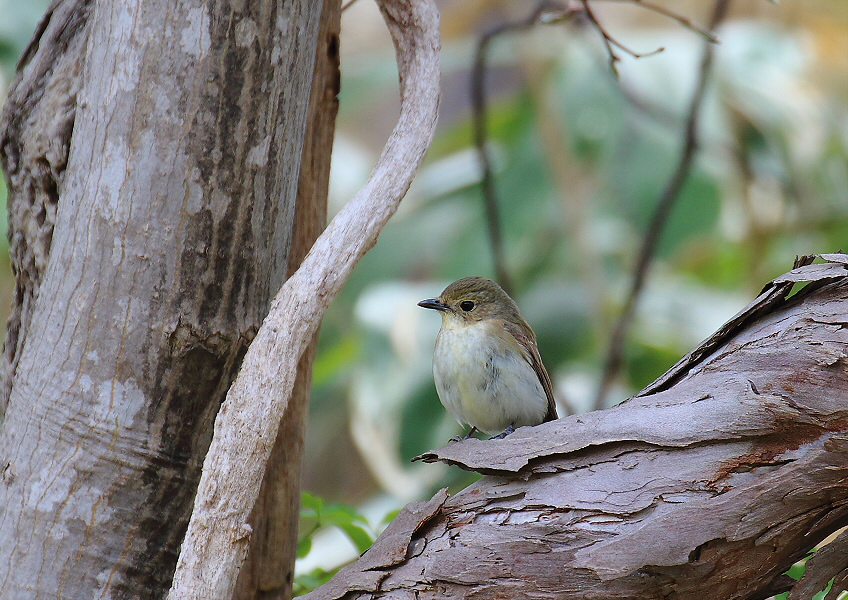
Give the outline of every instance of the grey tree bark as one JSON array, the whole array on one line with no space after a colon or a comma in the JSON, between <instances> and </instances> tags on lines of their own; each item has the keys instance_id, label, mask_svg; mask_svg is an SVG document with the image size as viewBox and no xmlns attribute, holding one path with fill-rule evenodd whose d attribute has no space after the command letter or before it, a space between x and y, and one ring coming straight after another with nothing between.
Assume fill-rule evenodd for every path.
<instances>
[{"instance_id":1,"label":"grey tree bark","mask_svg":"<svg viewBox=\"0 0 848 600\"><path fill-rule=\"evenodd\" d=\"M356 264L375 243L381 230L399 206L427 152L435 130L439 101L439 17L434 0L378 0L378 4L393 41L397 57L401 105L398 120L366 184L340 211L316 241L299 268L280 289L215 420L214 436L205 459L193 510L168 596L169 600L230 600L237 576L244 563L254 532L248 520L259 496L263 474L278 436L280 416L288 412L296 382L296 365L303 356L329 303L339 292Z\"/></svg>"},{"instance_id":2,"label":"grey tree bark","mask_svg":"<svg viewBox=\"0 0 848 600\"><path fill-rule=\"evenodd\" d=\"M327 183L314 178L310 192L296 193L308 115L330 110L310 131L310 177L326 179L337 76L323 77L310 107L316 56L330 65L337 49L330 2L203 2L54 0L23 59L3 113L0 151L10 191L10 235L17 290L3 357L3 420L0 436L0 598L163 598L169 587L212 431L212 421L273 297L323 225ZM300 442L293 433L286 459L299 463ZM309 353L301 362L301 397L308 384ZM299 465L282 477L290 482L299 476ZM282 512L291 517L291 489Z\"/></svg>"},{"instance_id":3,"label":"grey tree bark","mask_svg":"<svg viewBox=\"0 0 848 600\"><path fill-rule=\"evenodd\" d=\"M307 351L300 359L291 399L280 421L280 428L267 467L260 494L249 520L254 533L246 562L239 573L233 600L283 600L291 597L296 555L300 505L301 471L311 384L312 365L318 336L314 336ZM324 0L318 38L318 44L298 186L294 230L287 277L292 277L326 224L330 164L339 88L339 40L341 0Z\"/></svg>"},{"instance_id":4,"label":"grey tree bark","mask_svg":"<svg viewBox=\"0 0 848 600\"><path fill-rule=\"evenodd\" d=\"M393 598L555 599L763 599L794 587L791 598L809 598L835 578L830 600L848 585L848 530L808 564L807 575L798 584L782 574L813 547L848 523L848 254L832 254L823 265L806 256L794 270L768 284L756 300L652 385L615 408L566 418L519 431L502 440L468 440L423 454L423 461L443 461L486 476L450 498L444 489L429 501L407 506L368 552L304 600ZM788 298L795 282L814 282Z\"/></svg>"}]
</instances>

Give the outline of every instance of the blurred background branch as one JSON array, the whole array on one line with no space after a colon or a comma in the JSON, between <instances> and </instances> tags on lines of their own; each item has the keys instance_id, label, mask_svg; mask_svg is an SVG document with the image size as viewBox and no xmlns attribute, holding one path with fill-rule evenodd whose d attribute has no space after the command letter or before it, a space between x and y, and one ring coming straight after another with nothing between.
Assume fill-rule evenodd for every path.
<instances>
[{"instance_id":1,"label":"blurred background branch","mask_svg":"<svg viewBox=\"0 0 848 600\"><path fill-rule=\"evenodd\" d=\"M526 30L540 23L560 22L568 18L573 12L562 3L543 0L536 3L529 15L519 20L500 23L481 34L477 41L471 74L471 105L474 135L474 141L479 158L481 173L481 189L496 279L507 293L513 293L513 288L506 262L492 161L488 147L486 91L487 60L490 44L497 38L503 35Z\"/></svg>"},{"instance_id":2,"label":"blurred background branch","mask_svg":"<svg viewBox=\"0 0 848 600\"><path fill-rule=\"evenodd\" d=\"M651 220L640 247L632 282L626 301L612 331L607 355L594 404L596 410L604 407L609 390L621 367L627 337L639 299L661 236L685 182L690 173L699 143L699 119L711 73L716 39L710 34L705 41L696 85L684 124L679 163L658 200ZM710 30L715 31L727 14L730 4L730 0L716 0L710 22Z\"/></svg>"}]
</instances>

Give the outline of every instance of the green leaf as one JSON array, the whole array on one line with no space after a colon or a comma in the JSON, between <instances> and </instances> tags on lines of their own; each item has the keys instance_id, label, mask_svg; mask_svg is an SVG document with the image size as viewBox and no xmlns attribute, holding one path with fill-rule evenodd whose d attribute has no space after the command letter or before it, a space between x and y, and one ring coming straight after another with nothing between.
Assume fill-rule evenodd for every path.
<instances>
[{"instance_id":1,"label":"green leaf","mask_svg":"<svg viewBox=\"0 0 848 600\"><path fill-rule=\"evenodd\" d=\"M827 587L823 590L817 593L813 596L812 600L824 600L826 596L831 589L835 580L832 578L829 582Z\"/></svg>"},{"instance_id":2,"label":"green leaf","mask_svg":"<svg viewBox=\"0 0 848 600\"><path fill-rule=\"evenodd\" d=\"M301 517L311 517L320 519L323 508L323 499L308 492L303 491L301 495L301 509L300 513Z\"/></svg>"},{"instance_id":3,"label":"green leaf","mask_svg":"<svg viewBox=\"0 0 848 600\"><path fill-rule=\"evenodd\" d=\"M319 568L305 574L299 575L295 578L293 586L293 596L299 596L303 595L322 585L331 579L339 569L328 571Z\"/></svg>"},{"instance_id":4,"label":"green leaf","mask_svg":"<svg viewBox=\"0 0 848 600\"><path fill-rule=\"evenodd\" d=\"M800 580L800 578L804 575L806 568L806 559L795 564L785 573L789 576L796 580Z\"/></svg>"},{"instance_id":5,"label":"green leaf","mask_svg":"<svg viewBox=\"0 0 848 600\"><path fill-rule=\"evenodd\" d=\"M357 549L357 551L361 554L370 548L374 541L370 533L360 526L350 523L338 526L348 537L353 543Z\"/></svg>"},{"instance_id":6,"label":"green leaf","mask_svg":"<svg viewBox=\"0 0 848 600\"><path fill-rule=\"evenodd\" d=\"M332 504L326 506L323 511L322 516L323 524L328 525L344 526L349 524L358 523L367 525L367 519L352 507L342 504Z\"/></svg>"},{"instance_id":7,"label":"green leaf","mask_svg":"<svg viewBox=\"0 0 848 600\"><path fill-rule=\"evenodd\" d=\"M309 532L303 535L298 544L297 554L299 558L306 556L312 547L312 538L318 529L329 526L336 526L350 539L360 554L366 550L373 544L374 536L369 530L369 524L366 518L352 507L342 504L333 504L325 505L322 499L307 492L303 492L301 503L301 520L316 520ZM301 532L305 529L303 521L301 523Z\"/></svg>"},{"instance_id":8,"label":"green leaf","mask_svg":"<svg viewBox=\"0 0 848 600\"><path fill-rule=\"evenodd\" d=\"M297 558L304 558L310 551L312 547L312 534L305 536L298 541L296 554Z\"/></svg>"}]
</instances>

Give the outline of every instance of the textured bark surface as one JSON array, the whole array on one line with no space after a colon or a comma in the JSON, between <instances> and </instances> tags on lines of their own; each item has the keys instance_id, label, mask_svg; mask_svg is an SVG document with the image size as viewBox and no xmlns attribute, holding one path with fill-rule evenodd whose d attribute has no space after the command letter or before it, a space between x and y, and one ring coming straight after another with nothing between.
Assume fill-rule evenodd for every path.
<instances>
[{"instance_id":1,"label":"textured bark surface","mask_svg":"<svg viewBox=\"0 0 848 600\"><path fill-rule=\"evenodd\" d=\"M4 113L0 146L10 185L10 231L18 290L6 344L4 372L9 401L0 437L0 598L162 598L170 583L216 413L244 355L288 270L298 177L322 6L309 1L203 2L59 0L53 4L24 58ZM310 227L296 235L314 235Z\"/></svg>"},{"instance_id":2,"label":"textured bark surface","mask_svg":"<svg viewBox=\"0 0 848 600\"><path fill-rule=\"evenodd\" d=\"M40 287L49 259L60 191L67 162L89 29L87 25L92 5L91 0L56 0L49 7L27 49L19 61L18 76L11 84L0 122L0 157L8 186L8 215L11 264L16 281L13 304L8 323L3 355L0 359L0 421L5 413L22 348L38 298Z\"/></svg>"},{"instance_id":3,"label":"textured bark surface","mask_svg":"<svg viewBox=\"0 0 848 600\"><path fill-rule=\"evenodd\" d=\"M830 580L834 579L832 587L824 600L836 600L841 591L848 589L848 530L843 530L838 536L821 548L807 561L805 572L798 584L794 585L787 600L805 600L813 597L818 592L826 588Z\"/></svg>"},{"instance_id":4,"label":"textured bark surface","mask_svg":"<svg viewBox=\"0 0 848 600\"><path fill-rule=\"evenodd\" d=\"M359 561L343 569L332 581L305 597L311 600L337 598L491 598L704 599L760 599L789 588L794 581L780 575L819 542L848 522L848 255L825 255L832 263L801 266L765 287L762 295L721 330L640 394L612 409L565 418L533 428L523 428L503 440L469 440L426 453L423 460L440 460L488 475L449 499L442 491L429 503L405 509L398 520ZM844 534L835 549L818 560L823 571L807 590L836 575L838 585L845 585ZM794 282L815 281L787 300Z\"/></svg>"},{"instance_id":5,"label":"textured bark surface","mask_svg":"<svg viewBox=\"0 0 848 600\"><path fill-rule=\"evenodd\" d=\"M278 436L271 454L259 498L249 520L253 533L251 546L245 564L239 574L234 600L261 598L265 600L283 600L291 597L299 522L301 471L311 384L312 365L317 338L317 334L300 360L291 399L281 420ZM330 163L340 81L339 58L340 0L323 0L323 6L304 146L299 179L294 230L287 277L294 273L326 224Z\"/></svg>"},{"instance_id":6,"label":"textured bark surface","mask_svg":"<svg viewBox=\"0 0 848 600\"><path fill-rule=\"evenodd\" d=\"M439 100L439 17L433 0L379 0L380 9L394 41L398 62L401 104L399 119L367 183L327 226L298 269L279 291L217 416L213 441L204 461L203 472L169 596L171 600L199 598L206 600L230 600L237 575L245 560L253 531L248 521L260 491L264 471L278 433L280 416L286 412L295 383L296 366L317 330L322 315L357 263L373 245L386 222L393 215L423 160L434 133Z\"/></svg>"}]
</instances>

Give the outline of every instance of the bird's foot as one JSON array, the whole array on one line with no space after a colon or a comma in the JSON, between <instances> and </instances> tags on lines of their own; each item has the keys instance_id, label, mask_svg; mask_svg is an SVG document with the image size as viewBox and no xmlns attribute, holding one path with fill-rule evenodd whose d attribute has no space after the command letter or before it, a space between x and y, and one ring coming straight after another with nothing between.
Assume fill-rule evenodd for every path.
<instances>
[{"instance_id":1,"label":"bird's foot","mask_svg":"<svg viewBox=\"0 0 848 600\"><path fill-rule=\"evenodd\" d=\"M468 439L472 437L477 431L477 427L473 427L465 436L458 436L452 437L449 441L449 443L453 443L463 441Z\"/></svg>"},{"instance_id":2,"label":"bird's foot","mask_svg":"<svg viewBox=\"0 0 848 600\"><path fill-rule=\"evenodd\" d=\"M488 438L489 440L502 439L515 431L514 423L508 426L503 432L497 435Z\"/></svg>"}]
</instances>

